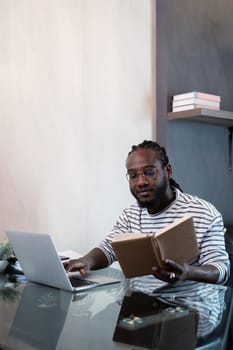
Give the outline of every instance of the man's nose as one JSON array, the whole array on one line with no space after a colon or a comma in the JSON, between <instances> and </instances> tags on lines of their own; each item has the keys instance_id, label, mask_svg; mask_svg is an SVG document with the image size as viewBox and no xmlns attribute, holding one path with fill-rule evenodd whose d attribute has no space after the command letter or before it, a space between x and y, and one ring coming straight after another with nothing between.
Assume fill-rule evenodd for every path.
<instances>
[{"instance_id":1,"label":"man's nose","mask_svg":"<svg viewBox=\"0 0 233 350\"><path fill-rule=\"evenodd\" d=\"M139 173L138 174L137 181L137 185L141 186L149 183L149 182L148 180L142 172L141 172Z\"/></svg>"}]
</instances>

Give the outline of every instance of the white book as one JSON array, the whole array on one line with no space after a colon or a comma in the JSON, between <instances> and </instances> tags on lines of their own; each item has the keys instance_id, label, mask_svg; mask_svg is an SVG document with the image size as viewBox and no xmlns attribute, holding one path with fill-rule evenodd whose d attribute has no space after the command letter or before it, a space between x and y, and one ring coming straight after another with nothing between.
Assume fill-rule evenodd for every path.
<instances>
[{"instance_id":1,"label":"white book","mask_svg":"<svg viewBox=\"0 0 233 350\"><path fill-rule=\"evenodd\" d=\"M209 106L197 104L189 104L191 105L187 105L181 106L173 107L172 111L175 112L177 112L182 111L195 109L202 108L214 110L220 110L220 108L218 107L213 106Z\"/></svg>"},{"instance_id":2,"label":"white book","mask_svg":"<svg viewBox=\"0 0 233 350\"><path fill-rule=\"evenodd\" d=\"M173 97L173 101L175 101L192 98L199 98L208 100L212 101L219 102L221 101L221 97L219 95L215 95L206 93L193 91L194 92L190 92L174 95Z\"/></svg>"},{"instance_id":3,"label":"white book","mask_svg":"<svg viewBox=\"0 0 233 350\"><path fill-rule=\"evenodd\" d=\"M199 98L189 98L191 99L186 99L175 101L173 101L173 107L181 106L186 105L195 104L199 104L209 106L219 107L220 106L220 102L213 101Z\"/></svg>"}]
</instances>

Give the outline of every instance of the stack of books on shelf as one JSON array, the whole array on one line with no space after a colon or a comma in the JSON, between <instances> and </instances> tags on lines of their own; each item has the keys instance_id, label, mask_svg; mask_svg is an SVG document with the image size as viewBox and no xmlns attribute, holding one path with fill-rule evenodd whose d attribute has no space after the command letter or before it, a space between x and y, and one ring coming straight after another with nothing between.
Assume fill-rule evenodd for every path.
<instances>
[{"instance_id":1,"label":"stack of books on shelf","mask_svg":"<svg viewBox=\"0 0 233 350\"><path fill-rule=\"evenodd\" d=\"M209 94L201 92L189 92L185 93L176 95L173 96L172 107L172 111L175 112L189 110L199 108L205 108L209 109L220 110L220 107L221 97L217 95Z\"/></svg>"}]
</instances>

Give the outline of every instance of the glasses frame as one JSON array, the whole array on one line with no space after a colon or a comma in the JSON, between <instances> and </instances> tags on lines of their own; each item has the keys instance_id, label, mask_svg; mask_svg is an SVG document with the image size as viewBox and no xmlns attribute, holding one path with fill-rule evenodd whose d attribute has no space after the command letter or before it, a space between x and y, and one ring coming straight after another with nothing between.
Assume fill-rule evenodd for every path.
<instances>
[{"instance_id":1,"label":"glasses frame","mask_svg":"<svg viewBox=\"0 0 233 350\"><path fill-rule=\"evenodd\" d=\"M143 169L144 170L139 171L135 171L136 177L134 178L130 178L130 174L128 171L125 176L129 183L130 182L136 182L138 180L140 173L145 179L149 180L153 178L155 176L156 172L155 170L158 169L154 166L148 166ZM145 171L149 169L153 170L153 175L149 176L145 174Z\"/></svg>"}]
</instances>

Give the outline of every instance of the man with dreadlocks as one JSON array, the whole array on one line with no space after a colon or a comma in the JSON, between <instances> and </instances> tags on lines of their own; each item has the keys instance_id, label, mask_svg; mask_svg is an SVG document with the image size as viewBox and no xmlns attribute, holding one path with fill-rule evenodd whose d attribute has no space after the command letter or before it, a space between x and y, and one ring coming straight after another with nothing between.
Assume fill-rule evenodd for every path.
<instances>
[{"instance_id":1,"label":"man with dreadlocks","mask_svg":"<svg viewBox=\"0 0 233 350\"><path fill-rule=\"evenodd\" d=\"M67 271L79 270L81 274L85 274L89 269L97 269L105 267L113 263L116 259L111 243L116 236L125 232L141 232L147 234L153 233L188 213L193 217L200 254L198 260L191 264L186 263L180 264L168 259L164 261L165 268L153 267L150 275L130 279L130 286L132 290L150 293L165 283L187 280L222 284L226 282L229 276L229 258L225 249L223 220L221 215L213 205L206 201L190 194L183 193L180 187L172 177L172 169L165 149L155 142L151 141L145 141L131 148L126 161L127 177L131 193L138 202L124 210L111 231L101 243L80 259L70 261L66 267Z\"/></svg>"}]
</instances>

